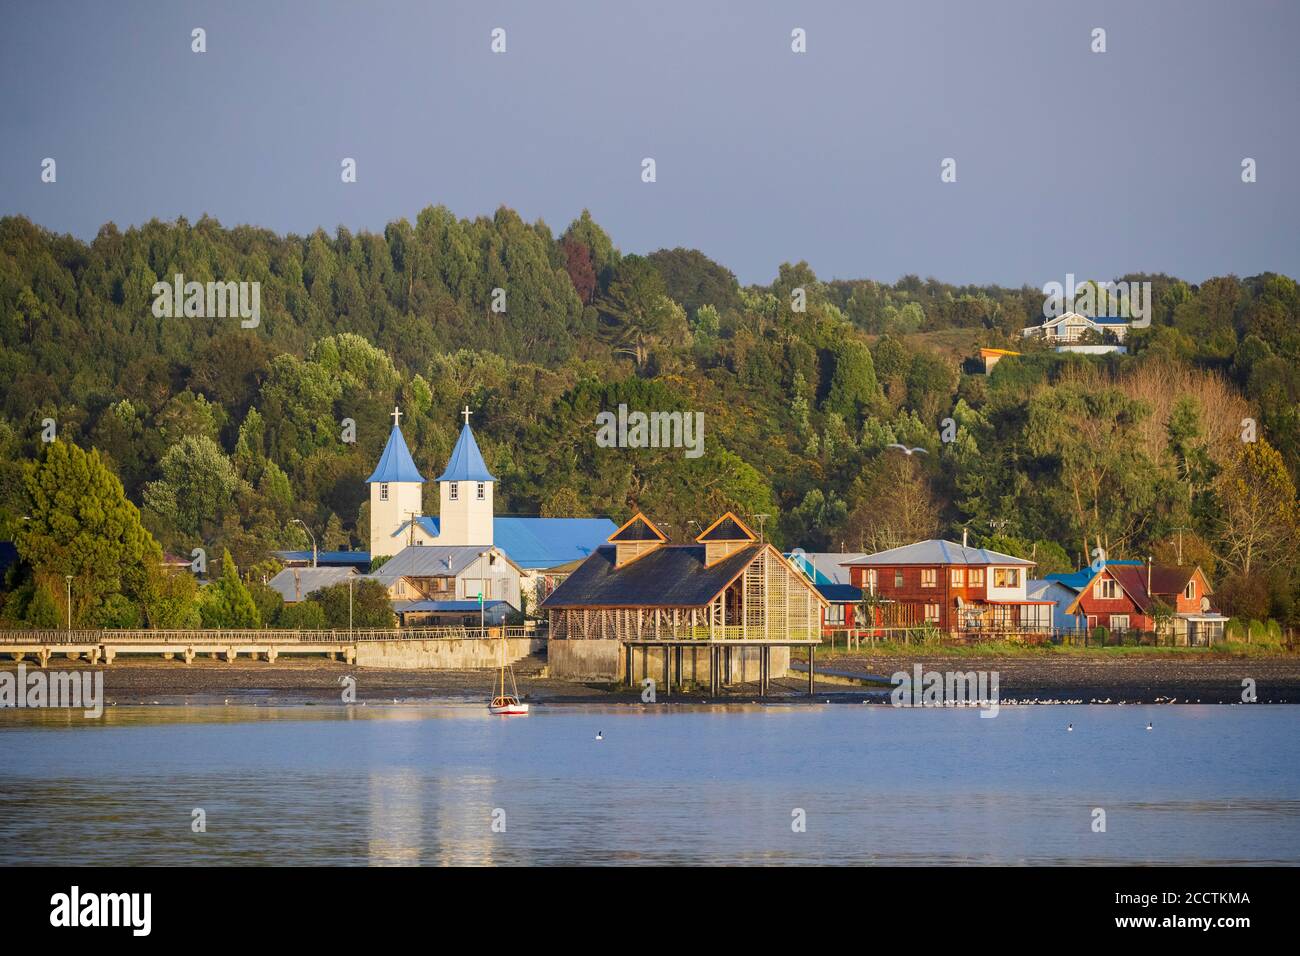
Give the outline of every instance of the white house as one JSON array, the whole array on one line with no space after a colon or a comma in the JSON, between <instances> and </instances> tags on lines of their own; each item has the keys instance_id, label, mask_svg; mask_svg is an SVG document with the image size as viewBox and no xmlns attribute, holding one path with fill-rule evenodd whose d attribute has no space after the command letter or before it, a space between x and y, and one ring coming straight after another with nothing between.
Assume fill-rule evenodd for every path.
<instances>
[{"instance_id":1,"label":"white house","mask_svg":"<svg viewBox=\"0 0 1300 956\"><path fill-rule=\"evenodd\" d=\"M1092 317L1073 312L1067 312L1059 316L1048 319L1039 325L1022 329L1022 338L1041 338L1050 343L1057 343L1057 352L1081 352L1091 354L1103 354L1109 352L1127 353L1127 349L1121 345L1129 328L1129 320L1119 316ZM1078 340L1089 331L1101 334L1109 333L1115 337L1116 343L1089 345L1079 345Z\"/></svg>"}]
</instances>

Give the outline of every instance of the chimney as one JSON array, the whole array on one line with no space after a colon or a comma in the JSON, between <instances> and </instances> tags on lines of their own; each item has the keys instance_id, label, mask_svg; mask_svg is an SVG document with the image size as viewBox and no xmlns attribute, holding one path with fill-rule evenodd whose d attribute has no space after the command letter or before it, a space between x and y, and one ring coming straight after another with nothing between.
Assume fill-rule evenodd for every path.
<instances>
[{"instance_id":1,"label":"chimney","mask_svg":"<svg viewBox=\"0 0 1300 956\"><path fill-rule=\"evenodd\" d=\"M295 584L295 601L301 601L301 584L299 571L296 568L293 572L293 576Z\"/></svg>"}]
</instances>

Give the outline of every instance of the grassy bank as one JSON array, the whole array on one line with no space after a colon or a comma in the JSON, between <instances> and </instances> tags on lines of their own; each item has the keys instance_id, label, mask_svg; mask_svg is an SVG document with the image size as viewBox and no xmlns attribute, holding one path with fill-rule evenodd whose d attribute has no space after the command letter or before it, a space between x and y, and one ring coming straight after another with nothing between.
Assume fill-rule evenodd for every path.
<instances>
[{"instance_id":1,"label":"grassy bank","mask_svg":"<svg viewBox=\"0 0 1300 956\"><path fill-rule=\"evenodd\" d=\"M1296 658L1300 656L1279 643L1227 641L1212 647L1168 647L1132 645L1091 646L1044 644L1037 645L1007 642L990 642L967 644L955 644L936 641L907 643L894 641L866 642L849 651L842 640L833 645L825 639L817 652L818 660L834 660L838 658L935 656L949 658L1093 659L1158 658L1222 660L1244 658ZM794 659L807 660L806 650L794 651Z\"/></svg>"}]
</instances>

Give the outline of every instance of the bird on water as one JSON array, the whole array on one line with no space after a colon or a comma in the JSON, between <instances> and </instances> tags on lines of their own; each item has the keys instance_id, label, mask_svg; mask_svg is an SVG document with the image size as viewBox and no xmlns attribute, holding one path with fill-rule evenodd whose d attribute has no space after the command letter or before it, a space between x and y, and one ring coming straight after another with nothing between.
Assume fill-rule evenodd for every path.
<instances>
[{"instance_id":1,"label":"bird on water","mask_svg":"<svg viewBox=\"0 0 1300 956\"><path fill-rule=\"evenodd\" d=\"M595 738L596 741L600 741L603 740L603 732L599 730Z\"/></svg>"}]
</instances>

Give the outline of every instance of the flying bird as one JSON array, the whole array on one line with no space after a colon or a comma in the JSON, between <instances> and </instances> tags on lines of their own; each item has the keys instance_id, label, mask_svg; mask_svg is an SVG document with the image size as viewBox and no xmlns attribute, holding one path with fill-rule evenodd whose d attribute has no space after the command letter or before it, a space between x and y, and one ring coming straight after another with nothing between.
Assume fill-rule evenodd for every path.
<instances>
[{"instance_id":1,"label":"flying bird","mask_svg":"<svg viewBox=\"0 0 1300 956\"><path fill-rule=\"evenodd\" d=\"M897 443L890 443L884 447L897 449L903 452L906 456L911 456L917 453L924 454L928 454L927 448L919 447L910 447Z\"/></svg>"}]
</instances>

